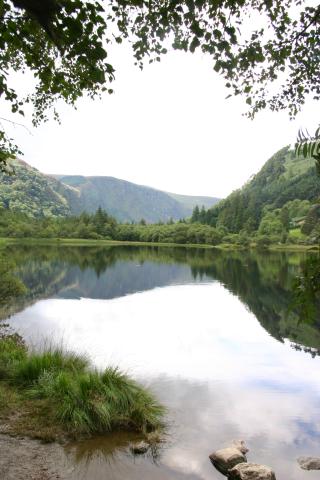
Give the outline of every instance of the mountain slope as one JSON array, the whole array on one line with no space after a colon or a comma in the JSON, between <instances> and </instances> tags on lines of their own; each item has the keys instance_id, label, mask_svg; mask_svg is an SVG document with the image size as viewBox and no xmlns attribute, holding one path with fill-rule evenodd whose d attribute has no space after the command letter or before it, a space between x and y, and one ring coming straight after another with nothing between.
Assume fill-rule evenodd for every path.
<instances>
[{"instance_id":1,"label":"mountain slope","mask_svg":"<svg viewBox=\"0 0 320 480\"><path fill-rule=\"evenodd\" d=\"M44 175L37 170L21 160L16 160L9 162L15 172L11 175L0 173L0 207L8 208L20 212L36 217L47 216L61 216L70 215L71 211L68 199L69 195L74 195L72 191L69 187L63 185L55 179Z\"/></svg>"},{"instance_id":2,"label":"mountain slope","mask_svg":"<svg viewBox=\"0 0 320 480\"><path fill-rule=\"evenodd\" d=\"M76 188L79 194L75 201L70 200L70 206L72 213L78 214L82 211L93 212L100 206L120 221L138 221L143 218L148 222L166 221L171 218L177 220L191 215L192 210L199 200L206 198L206 202L212 206L217 200L216 198L186 196L171 194L148 187L139 185L112 177L102 176L92 176L88 177L80 176L68 176L55 175L54 177L64 184Z\"/></svg>"},{"instance_id":3,"label":"mountain slope","mask_svg":"<svg viewBox=\"0 0 320 480\"><path fill-rule=\"evenodd\" d=\"M201 208L203 205L206 209L211 207L220 201L220 199L215 197L202 196L198 196L184 195L167 192L167 194L186 208L188 209L189 213L189 215L191 215L193 208L197 205Z\"/></svg>"},{"instance_id":4,"label":"mountain slope","mask_svg":"<svg viewBox=\"0 0 320 480\"><path fill-rule=\"evenodd\" d=\"M192 210L200 198L206 198L212 206L218 199L203 197L178 196L175 200L174 195L151 188L111 177L87 177L75 175L62 176L58 175L45 175L21 160L16 159L12 163L15 173L14 175L0 174L0 206L36 217L49 216L64 216L74 214L79 214L84 211L94 212L100 207L106 210L119 221L139 221L143 218L148 222L166 221L170 219L177 220L191 215Z\"/></svg>"},{"instance_id":5,"label":"mountain slope","mask_svg":"<svg viewBox=\"0 0 320 480\"><path fill-rule=\"evenodd\" d=\"M100 206L120 221L138 221L143 218L148 222L154 222L159 220L178 219L184 217L189 213L187 209L164 192L147 187L138 185L111 177L92 177L70 176L58 176L60 182L78 189L79 195L74 202L70 200L70 206L72 213L78 214L82 211L93 212L97 210Z\"/></svg>"},{"instance_id":6,"label":"mountain slope","mask_svg":"<svg viewBox=\"0 0 320 480\"><path fill-rule=\"evenodd\" d=\"M320 197L320 181L316 173L313 159L296 158L293 151L286 147L279 151L267 161L260 171L241 189L235 191L208 212L209 223L225 226L231 232L237 233L244 228L251 230L257 229L264 211L277 209L282 207L288 202L296 199L313 201Z\"/></svg>"}]
</instances>

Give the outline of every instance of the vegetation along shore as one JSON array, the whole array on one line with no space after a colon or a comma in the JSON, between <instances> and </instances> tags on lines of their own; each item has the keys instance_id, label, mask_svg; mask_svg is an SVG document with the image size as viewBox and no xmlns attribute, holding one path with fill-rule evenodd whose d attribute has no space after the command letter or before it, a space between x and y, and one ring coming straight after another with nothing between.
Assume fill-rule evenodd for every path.
<instances>
[{"instance_id":1,"label":"vegetation along shore","mask_svg":"<svg viewBox=\"0 0 320 480\"><path fill-rule=\"evenodd\" d=\"M62 440L81 436L120 430L139 432L146 435L162 428L165 409L157 402L152 393L115 367L109 367L102 371L95 370L86 356L77 354L62 347L45 346L37 351L28 348L22 338L18 334L8 333L3 326L0 344L0 413L2 425L6 425L6 433L24 435L46 441Z\"/></svg>"}]
</instances>

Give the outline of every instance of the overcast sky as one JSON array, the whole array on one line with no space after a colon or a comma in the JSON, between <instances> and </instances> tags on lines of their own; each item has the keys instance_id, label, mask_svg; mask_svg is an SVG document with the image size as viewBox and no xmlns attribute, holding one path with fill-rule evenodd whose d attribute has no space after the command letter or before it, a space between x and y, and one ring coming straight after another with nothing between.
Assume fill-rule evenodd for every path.
<instances>
[{"instance_id":1,"label":"overcast sky","mask_svg":"<svg viewBox=\"0 0 320 480\"><path fill-rule=\"evenodd\" d=\"M229 92L225 87L222 78L214 71L209 57L201 54L170 53L159 63L147 65L142 72L134 65L129 50L122 48L117 50L109 60L116 69L116 80L112 86L116 92L112 95L106 94L102 100L93 101L86 99L79 101L77 111L61 104L60 109L62 122L61 126L52 120L36 129L30 135L23 129L16 127L13 134L24 152L24 160L45 173L100 175L112 176L164 190L178 193L224 197L247 181L252 174L256 173L268 158L280 148L294 142L299 127L309 127L313 132L319 120L319 102L310 102L295 121L290 121L287 113L262 112L252 121L242 116L246 109L244 98L225 99ZM24 83L30 82L26 76Z\"/></svg>"}]
</instances>

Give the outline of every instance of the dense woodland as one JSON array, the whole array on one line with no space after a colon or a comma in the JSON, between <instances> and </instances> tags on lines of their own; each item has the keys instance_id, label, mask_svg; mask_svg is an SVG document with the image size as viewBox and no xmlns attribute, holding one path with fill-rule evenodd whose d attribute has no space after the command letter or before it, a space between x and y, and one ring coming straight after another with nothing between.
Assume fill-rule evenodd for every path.
<instances>
[{"instance_id":1,"label":"dense woodland","mask_svg":"<svg viewBox=\"0 0 320 480\"><path fill-rule=\"evenodd\" d=\"M285 203L282 208L267 212L263 215L257 230L248 230L244 228L238 233L232 233L223 225L212 226L205 224L208 211L196 208L192 219L177 222L169 221L168 223L148 224L142 219L139 223L123 224L119 223L111 216L100 208L93 214L82 213L81 215L58 218L32 218L25 214L12 212L6 209L0 209L0 237L31 238L70 238L140 242L172 243L181 244L202 244L217 245L222 243L243 246L247 246L254 241L258 246L265 247L272 243L285 243L318 244L320 237L320 206L311 204L308 200L296 200ZM199 220L195 220L199 211Z\"/></svg>"},{"instance_id":2,"label":"dense woodland","mask_svg":"<svg viewBox=\"0 0 320 480\"><path fill-rule=\"evenodd\" d=\"M312 159L296 158L293 152L287 146L275 154L263 167L243 188L235 191L211 209L195 207L190 222L210 225L216 228L227 232L230 241L236 243L241 236L261 238L271 242L294 243L315 243L319 242L320 224L320 182Z\"/></svg>"}]
</instances>

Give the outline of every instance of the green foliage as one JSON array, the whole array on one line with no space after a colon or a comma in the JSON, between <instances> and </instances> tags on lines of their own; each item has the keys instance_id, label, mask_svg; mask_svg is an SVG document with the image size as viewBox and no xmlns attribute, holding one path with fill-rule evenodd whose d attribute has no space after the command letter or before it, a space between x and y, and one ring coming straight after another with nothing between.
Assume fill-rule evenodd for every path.
<instances>
[{"instance_id":1,"label":"green foliage","mask_svg":"<svg viewBox=\"0 0 320 480\"><path fill-rule=\"evenodd\" d=\"M269 236L265 235L261 235L256 238L256 244L258 249L267 249L270 244L271 244L271 240Z\"/></svg>"},{"instance_id":2,"label":"green foliage","mask_svg":"<svg viewBox=\"0 0 320 480\"><path fill-rule=\"evenodd\" d=\"M301 155L305 158L311 157L315 160L317 172L320 176L320 125L312 137L308 132L304 133L301 129L299 132L297 141L295 147L295 151L297 155Z\"/></svg>"},{"instance_id":3,"label":"green foliage","mask_svg":"<svg viewBox=\"0 0 320 480\"><path fill-rule=\"evenodd\" d=\"M146 0L135 3L117 3L114 7L114 17L119 26L121 42L123 36L132 39L135 58L142 67L143 58L150 58L150 61L159 61L161 55L167 52L166 48L171 39L174 49L193 52L197 49L211 56L213 68L223 76L231 93L237 95L242 94L246 99L251 115L268 106L273 110L288 109L293 117L304 102L306 95L311 94L314 99L319 99L319 67L318 63L319 43L319 7L307 5L296 1L292 9L292 0L280 0L276 2L262 3L251 1L245 3L200 1L168 2L156 1L151 4ZM268 88L269 84L280 77L285 79L277 83L278 90ZM252 19L256 15L260 20L258 29Z\"/></svg>"},{"instance_id":4,"label":"green foliage","mask_svg":"<svg viewBox=\"0 0 320 480\"><path fill-rule=\"evenodd\" d=\"M311 208L310 209L306 217L301 229L302 233L307 234L305 235L310 235L311 233L320 221L320 205L316 204Z\"/></svg>"},{"instance_id":5,"label":"green foliage","mask_svg":"<svg viewBox=\"0 0 320 480\"><path fill-rule=\"evenodd\" d=\"M14 174L8 174L0 173L0 207L32 216L39 217L62 216L70 214L70 209L67 196L71 194L59 182L52 178L44 175L20 160L15 160L10 162L10 166L13 170Z\"/></svg>"},{"instance_id":6,"label":"green foliage","mask_svg":"<svg viewBox=\"0 0 320 480\"><path fill-rule=\"evenodd\" d=\"M280 236L284 228L282 221L278 212L272 211L274 212L269 212L264 215L261 221L259 226L258 233L259 235L276 236Z\"/></svg>"},{"instance_id":7,"label":"green foliage","mask_svg":"<svg viewBox=\"0 0 320 480\"><path fill-rule=\"evenodd\" d=\"M288 231L290 226L290 219L288 207L285 205L280 211L279 218L283 228L286 231Z\"/></svg>"},{"instance_id":8,"label":"green foliage","mask_svg":"<svg viewBox=\"0 0 320 480\"><path fill-rule=\"evenodd\" d=\"M103 15L104 9L100 2L69 0L61 2L50 0L40 2L33 0L2 0L0 4L1 23L0 32L0 92L10 104L13 113L24 115L25 104L31 103L34 109L33 122L35 126L47 119L47 111L56 101L61 99L73 106L78 98L87 95L93 98L100 95L105 89L105 83L113 80L113 68L106 60L107 54L104 47L107 25ZM30 69L37 81L35 89L23 97L15 89L11 74L12 70L22 72ZM1 145L0 167L4 165L5 160L12 152L12 146L4 131L1 131Z\"/></svg>"}]
</instances>

